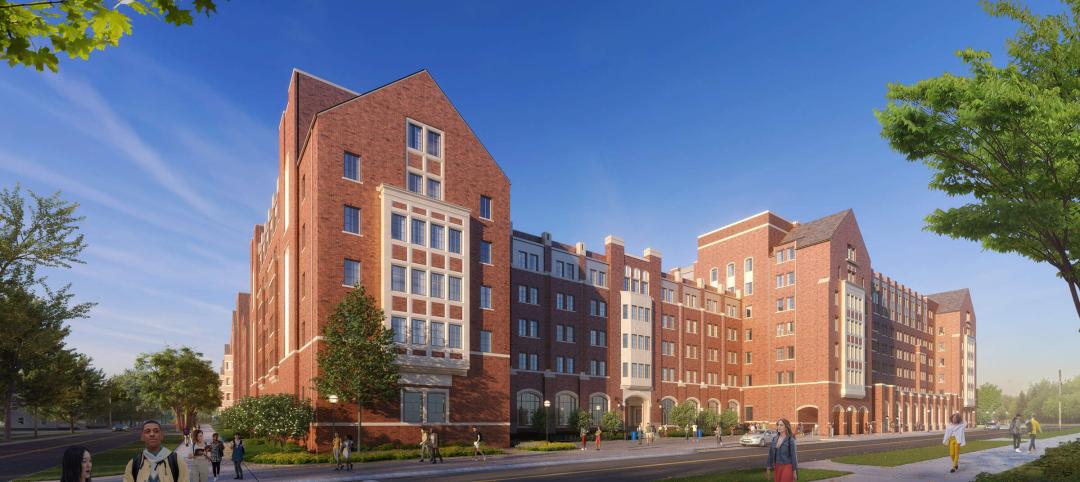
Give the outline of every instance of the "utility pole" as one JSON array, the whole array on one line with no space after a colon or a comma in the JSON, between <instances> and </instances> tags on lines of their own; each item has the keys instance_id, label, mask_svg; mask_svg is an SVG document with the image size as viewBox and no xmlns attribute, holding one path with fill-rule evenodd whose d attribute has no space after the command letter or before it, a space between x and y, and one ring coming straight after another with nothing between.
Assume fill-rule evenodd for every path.
<instances>
[{"instance_id":1,"label":"utility pole","mask_svg":"<svg viewBox=\"0 0 1080 482\"><path fill-rule=\"evenodd\" d=\"M1062 426L1062 376L1060 368L1058 371L1059 379L1059 386L1058 409L1058 429L1060 430Z\"/></svg>"}]
</instances>

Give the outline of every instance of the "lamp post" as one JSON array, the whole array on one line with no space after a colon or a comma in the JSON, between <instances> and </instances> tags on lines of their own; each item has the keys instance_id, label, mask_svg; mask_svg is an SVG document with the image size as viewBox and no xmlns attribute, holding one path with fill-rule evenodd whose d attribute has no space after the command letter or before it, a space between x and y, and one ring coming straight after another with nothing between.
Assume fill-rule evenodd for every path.
<instances>
[{"instance_id":1,"label":"lamp post","mask_svg":"<svg viewBox=\"0 0 1080 482\"><path fill-rule=\"evenodd\" d=\"M551 405L550 400L544 400L543 404L545 409L545 440L549 442L550 411L549 409Z\"/></svg>"},{"instance_id":2,"label":"lamp post","mask_svg":"<svg viewBox=\"0 0 1080 482\"><path fill-rule=\"evenodd\" d=\"M329 395L328 400L333 406L331 416L331 424L333 428L332 432L335 436L337 435L336 430L336 405L340 399L337 395Z\"/></svg>"},{"instance_id":3,"label":"lamp post","mask_svg":"<svg viewBox=\"0 0 1080 482\"><path fill-rule=\"evenodd\" d=\"M624 442L628 437L628 430L626 417L625 410L624 406L621 401L617 401L617 409L621 412L622 416L623 427L624 437Z\"/></svg>"}]
</instances>

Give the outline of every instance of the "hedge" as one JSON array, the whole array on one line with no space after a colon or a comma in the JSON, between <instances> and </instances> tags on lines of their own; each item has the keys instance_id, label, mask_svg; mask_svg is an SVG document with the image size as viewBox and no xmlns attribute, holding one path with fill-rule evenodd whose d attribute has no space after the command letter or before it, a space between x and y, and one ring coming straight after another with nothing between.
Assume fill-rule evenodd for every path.
<instances>
[{"instance_id":1,"label":"hedge","mask_svg":"<svg viewBox=\"0 0 1080 482\"><path fill-rule=\"evenodd\" d=\"M549 452L551 451L574 450L578 448L578 444L569 442L528 442L517 445L517 448L524 450L531 451Z\"/></svg>"}]
</instances>

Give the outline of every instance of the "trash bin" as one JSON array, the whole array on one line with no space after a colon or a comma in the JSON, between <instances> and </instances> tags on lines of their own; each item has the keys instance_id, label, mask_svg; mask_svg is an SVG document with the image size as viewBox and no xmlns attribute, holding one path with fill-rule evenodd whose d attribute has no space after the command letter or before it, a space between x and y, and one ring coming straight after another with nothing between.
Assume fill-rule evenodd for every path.
<instances>
[{"instance_id":1,"label":"trash bin","mask_svg":"<svg viewBox=\"0 0 1080 482\"><path fill-rule=\"evenodd\" d=\"M703 432L700 428L697 432L697 438L701 438L703 434Z\"/></svg>"},{"instance_id":2,"label":"trash bin","mask_svg":"<svg viewBox=\"0 0 1080 482\"><path fill-rule=\"evenodd\" d=\"M631 431L631 441L637 440L638 436L638 432L637 431L633 431L632 433Z\"/></svg>"}]
</instances>

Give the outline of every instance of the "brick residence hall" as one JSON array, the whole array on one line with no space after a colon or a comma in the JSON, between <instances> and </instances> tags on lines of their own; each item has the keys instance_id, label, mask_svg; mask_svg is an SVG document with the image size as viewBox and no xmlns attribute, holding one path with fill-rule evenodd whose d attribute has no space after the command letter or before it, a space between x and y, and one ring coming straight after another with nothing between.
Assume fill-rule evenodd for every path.
<instances>
[{"instance_id":1,"label":"brick residence hall","mask_svg":"<svg viewBox=\"0 0 1080 482\"><path fill-rule=\"evenodd\" d=\"M976 401L975 314L968 289L925 295L873 269L856 217L850 209L802 224L765 211L697 236L698 260L686 267L664 267L660 250L628 253L621 238L608 235L596 250L555 240L549 233L526 233L511 229L509 179L426 69L362 94L294 69L279 126L278 178L265 222L255 225L250 246L251 288L237 295L230 343L231 401L258 394L289 393L312 400L318 416L307 441L325 443L329 430L356 432L356 408L331 404L312 389L322 325L342 297L359 282L387 314L385 323L399 345L402 390L398 402L362 413L365 440L416 440L419 425L439 425L447 441L465 439L470 426L480 426L488 442L505 446L516 433L530 431L532 414L550 400L553 427L567 427L571 412L581 407L597 418L605 411L618 410L627 424L667 424L674 404L692 400L701 410L735 410L742 421L773 421L784 416L822 434L943 429L947 415L959 411L973 423Z\"/></svg>"}]
</instances>

